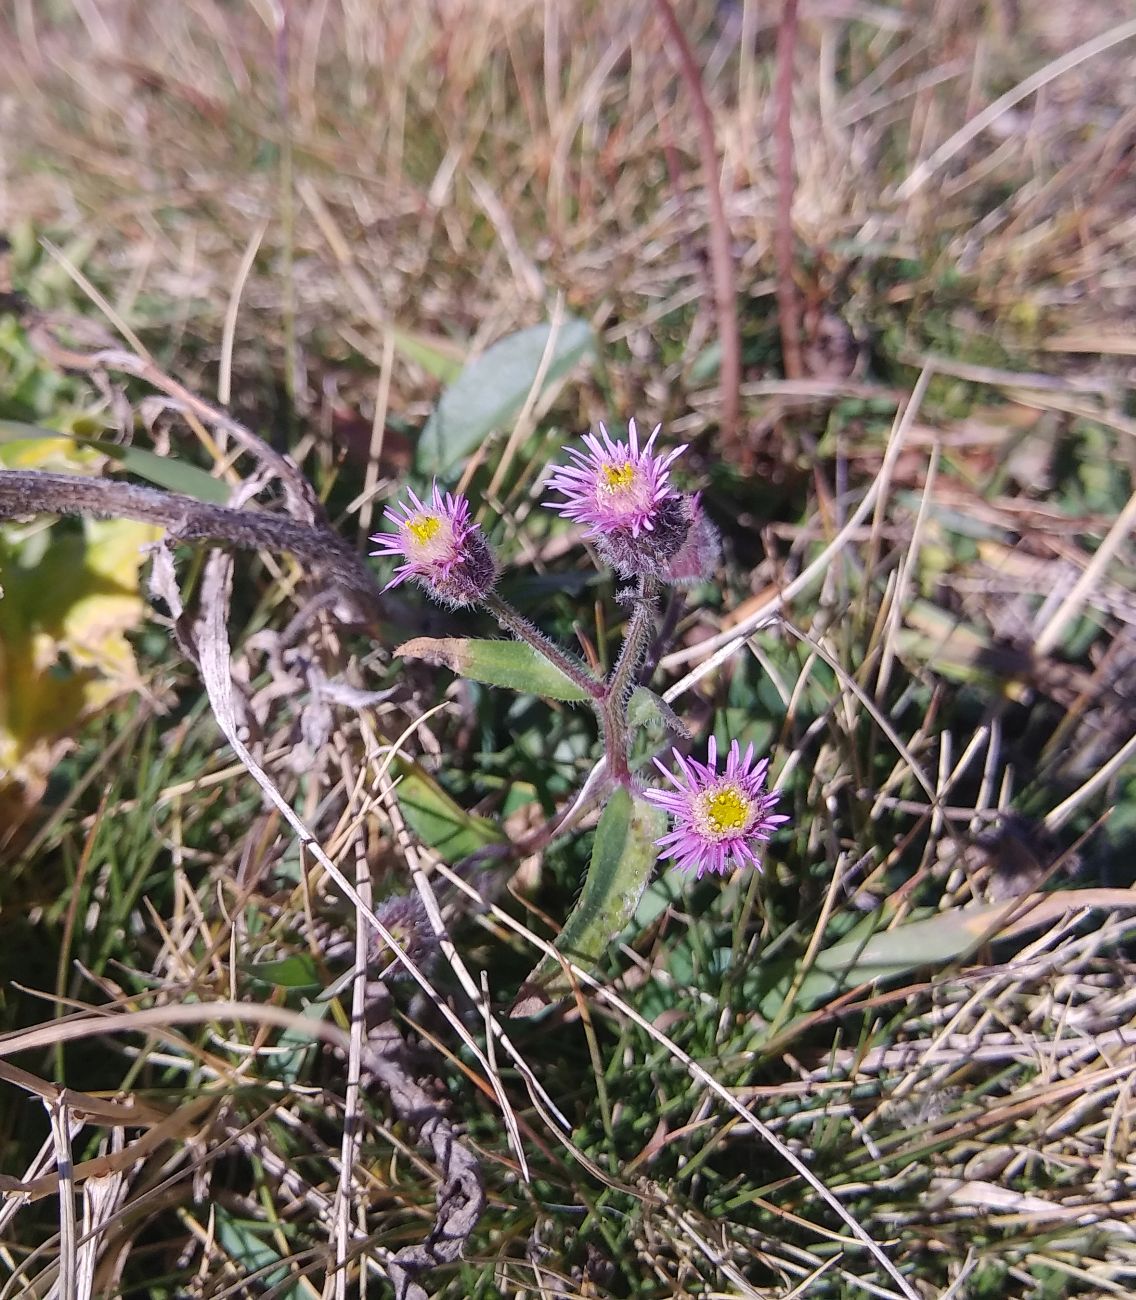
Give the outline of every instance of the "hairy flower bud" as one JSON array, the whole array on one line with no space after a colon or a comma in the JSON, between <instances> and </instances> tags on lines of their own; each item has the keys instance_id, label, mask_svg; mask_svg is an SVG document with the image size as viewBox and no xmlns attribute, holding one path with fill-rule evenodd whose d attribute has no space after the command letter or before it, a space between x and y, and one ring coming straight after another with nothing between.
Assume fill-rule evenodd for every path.
<instances>
[{"instance_id":1,"label":"hairy flower bud","mask_svg":"<svg viewBox=\"0 0 1136 1300\"><path fill-rule=\"evenodd\" d=\"M699 492L682 498L688 525L688 529L681 547L670 559L661 575L665 582L678 586L685 586L713 578L720 556L721 546L719 532L702 509Z\"/></svg>"},{"instance_id":2,"label":"hairy flower bud","mask_svg":"<svg viewBox=\"0 0 1136 1300\"><path fill-rule=\"evenodd\" d=\"M667 497L656 509L651 531L635 535L623 528L603 533L595 538L596 550L622 577L634 578L644 574L665 578L669 565L682 549L690 527L688 513L681 497Z\"/></svg>"},{"instance_id":3,"label":"hairy flower bud","mask_svg":"<svg viewBox=\"0 0 1136 1300\"><path fill-rule=\"evenodd\" d=\"M376 915L410 961L417 965L429 965L437 951L437 940L423 904L416 895L395 895L379 903L376 908ZM372 935L372 960L381 964L381 978L407 974L397 957L378 933Z\"/></svg>"},{"instance_id":4,"label":"hairy flower bud","mask_svg":"<svg viewBox=\"0 0 1136 1300\"><path fill-rule=\"evenodd\" d=\"M385 517L396 526L397 532L375 534L371 539L380 548L370 554L384 556L403 556L406 561L383 590L387 590L413 577L440 603L457 607L475 604L492 590L497 570L495 557L479 526L471 521L469 503L462 495L442 494L435 481L430 502L424 504L413 491L407 489L411 504L398 503L402 518L393 510L384 511Z\"/></svg>"}]
</instances>

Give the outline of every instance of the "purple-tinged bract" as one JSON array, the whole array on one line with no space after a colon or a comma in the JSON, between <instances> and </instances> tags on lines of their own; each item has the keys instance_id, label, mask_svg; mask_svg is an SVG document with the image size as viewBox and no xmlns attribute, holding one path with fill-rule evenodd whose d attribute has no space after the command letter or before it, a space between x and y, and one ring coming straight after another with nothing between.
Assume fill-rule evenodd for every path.
<instances>
[{"instance_id":1,"label":"purple-tinged bract","mask_svg":"<svg viewBox=\"0 0 1136 1300\"><path fill-rule=\"evenodd\" d=\"M683 587L711 579L715 572L721 554L721 541L717 530L702 508L700 492L682 498L688 524L687 535L681 547L667 562L661 575L665 583Z\"/></svg>"},{"instance_id":2,"label":"purple-tinged bract","mask_svg":"<svg viewBox=\"0 0 1136 1300\"><path fill-rule=\"evenodd\" d=\"M496 576L496 564L493 554L478 525L472 521L468 502L461 494L442 493L435 481L430 500L424 503L412 489L408 489L409 504L398 502L396 508L384 511L384 515L396 528L396 532L375 534L369 539L380 547L371 555L406 558L384 590L388 590L411 578L418 580L433 596L444 604L459 606L474 604L491 590Z\"/></svg>"},{"instance_id":3,"label":"purple-tinged bract","mask_svg":"<svg viewBox=\"0 0 1136 1300\"><path fill-rule=\"evenodd\" d=\"M656 842L680 870L694 872L697 878L708 871L724 875L734 867L761 868L760 848L789 816L774 813L780 792L765 790L768 759L754 763L754 748L749 744L743 754L736 739L730 746L723 771L719 773L716 740L710 738L706 765L684 756L676 749L672 751L679 771L677 776L656 759L656 766L674 789L645 791L645 798L672 814L672 830Z\"/></svg>"},{"instance_id":4,"label":"purple-tinged bract","mask_svg":"<svg viewBox=\"0 0 1136 1300\"><path fill-rule=\"evenodd\" d=\"M602 422L599 437L590 433L583 436L585 451L568 449L571 465L557 467L548 480L547 487L563 496L565 500L545 502L563 516L585 526L587 536L596 541L605 558L625 576L661 571L663 564L681 547L689 527L677 492L669 482L669 467L686 448L681 446L661 456L653 450L661 425L657 426L645 444L640 446L635 420L628 422L628 441L613 441Z\"/></svg>"}]
</instances>

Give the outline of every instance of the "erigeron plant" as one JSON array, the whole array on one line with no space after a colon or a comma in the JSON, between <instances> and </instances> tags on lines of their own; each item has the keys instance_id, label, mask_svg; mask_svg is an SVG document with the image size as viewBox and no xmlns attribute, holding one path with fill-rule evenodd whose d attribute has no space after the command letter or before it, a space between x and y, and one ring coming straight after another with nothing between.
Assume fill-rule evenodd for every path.
<instances>
[{"instance_id":1,"label":"erigeron plant","mask_svg":"<svg viewBox=\"0 0 1136 1300\"><path fill-rule=\"evenodd\" d=\"M545 670L546 693L590 702L600 721L604 743L604 769L591 798L608 796L582 897L556 945L565 956L590 966L629 919L661 851L683 872L725 874L737 867L761 869L761 851L773 832L789 818L775 811L779 793L766 789L768 762L733 741L722 765L712 737L703 763L672 749L673 769L654 758L666 788L649 787L631 767L634 711L630 707L649 639L657 625L660 589L709 579L716 568L720 542L697 497L675 489L669 470L686 448L657 452L658 425L642 445L633 419L625 441L613 439L603 425L548 476L546 489L557 497L543 503L581 526L600 558L633 584L621 597L631 606L620 650L609 673L602 679L577 655L550 640L495 591L498 564L464 496L444 492L435 484L425 501L412 491L384 516L395 529L374 535L375 555L402 560L386 589L414 579L443 606L484 608ZM464 642L444 660L468 678L524 689L522 679L502 670L491 643ZM564 988L556 963L544 961L530 975L528 1010ZM402 648L409 654L428 654L423 641ZM656 698L648 695L665 721L678 725Z\"/></svg>"}]
</instances>

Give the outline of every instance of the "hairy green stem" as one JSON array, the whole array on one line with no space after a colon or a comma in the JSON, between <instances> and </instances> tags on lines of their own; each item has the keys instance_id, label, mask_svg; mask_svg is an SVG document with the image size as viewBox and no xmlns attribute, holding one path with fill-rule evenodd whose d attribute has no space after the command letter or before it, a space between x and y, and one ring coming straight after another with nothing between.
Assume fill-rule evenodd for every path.
<instances>
[{"instance_id":1,"label":"hairy green stem","mask_svg":"<svg viewBox=\"0 0 1136 1300\"><path fill-rule=\"evenodd\" d=\"M582 660L557 645L526 619L512 606L492 591L483 600L483 604L503 628L518 639L526 642L584 691L599 706L606 694L605 684L597 680Z\"/></svg>"},{"instance_id":2,"label":"hairy green stem","mask_svg":"<svg viewBox=\"0 0 1136 1300\"><path fill-rule=\"evenodd\" d=\"M656 616L657 578L644 576L640 581L633 611L628 623L618 659L606 683L601 708L606 754L611 777L619 784L630 785L632 779L628 759L627 698Z\"/></svg>"},{"instance_id":3,"label":"hairy green stem","mask_svg":"<svg viewBox=\"0 0 1136 1300\"><path fill-rule=\"evenodd\" d=\"M640 581L618 658L608 678L599 682L579 658L555 644L509 604L493 592L485 597L483 603L504 629L530 645L590 696L601 722L607 766L607 780L629 787L632 782L628 756L627 700L656 617L657 578L644 576Z\"/></svg>"}]
</instances>

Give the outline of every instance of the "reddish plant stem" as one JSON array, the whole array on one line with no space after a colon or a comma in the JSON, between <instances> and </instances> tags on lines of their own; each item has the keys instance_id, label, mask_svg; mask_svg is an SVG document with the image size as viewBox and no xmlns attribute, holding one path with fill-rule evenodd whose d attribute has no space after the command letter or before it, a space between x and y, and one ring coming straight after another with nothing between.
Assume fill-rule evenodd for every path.
<instances>
[{"instance_id":1,"label":"reddish plant stem","mask_svg":"<svg viewBox=\"0 0 1136 1300\"><path fill-rule=\"evenodd\" d=\"M739 421L741 366L734 269L730 247L730 234L722 196L713 120L702 82L701 72L669 0L654 0L663 23L680 73L690 96L699 131L700 152L709 211L710 255L721 352L720 386L721 390L721 430L723 444L737 446L739 442Z\"/></svg>"},{"instance_id":2,"label":"reddish plant stem","mask_svg":"<svg viewBox=\"0 0 1136 1300\"><path fill-rule=\"evenodd\" d=\"M800 313L794 277L792 210L795 189L794 154L791 124L794 63L798 26L798 0L784 0L778 33L774 93L774 137L778 196L774 245L777 283L777 294L784 372L789 380L805 377L800 340Z\"/></svg>"}]
</instances>

